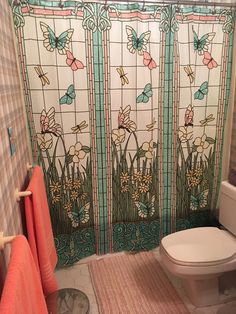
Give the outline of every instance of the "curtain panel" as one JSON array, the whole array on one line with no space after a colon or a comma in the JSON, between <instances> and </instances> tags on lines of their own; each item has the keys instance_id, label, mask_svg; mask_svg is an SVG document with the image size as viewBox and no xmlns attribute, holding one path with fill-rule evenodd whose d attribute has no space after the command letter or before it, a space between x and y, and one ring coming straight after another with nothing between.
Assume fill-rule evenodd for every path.
<instances>
[{"instance_id":1,"label":"curtain panel","mask_svg":"<svg viewBox=\"0 0 236 314\"><path fill-rule=\"evenodd\" d=\"M230 152L230 157L229 172L229 176L228 178L229 182L235 186L236 186L236 104L234 100L234 102L233 120L232 127L231 143Z\"/></svg>"},{"instance_id":2,"label":"curtain panel","mask_svg":"<svg viewBox=\"0 0 236 314\"><path fill-rule=\"evenodd\" d=\"M233 10L201 7L187 7L176 5L113 4L29 0L11 2L24 84L26 106L34 160L43 166L55 239L60 265L69 265L86 256L111 252L148 250L157 246L162 237L174 231L208 224L210 215L216 206L220 180L224 125L228 103L231 73L234 14Z\"/></svg>"}]
</instances>

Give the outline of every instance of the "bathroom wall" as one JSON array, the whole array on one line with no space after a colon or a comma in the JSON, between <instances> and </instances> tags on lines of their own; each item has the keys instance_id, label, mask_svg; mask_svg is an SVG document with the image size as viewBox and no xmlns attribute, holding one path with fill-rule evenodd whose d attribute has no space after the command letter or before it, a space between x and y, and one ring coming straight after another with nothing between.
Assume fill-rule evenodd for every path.
<instances>
[{"instance_id":1,"label":"bathroom wall","mask_svg":"<svg viewBox=\"0 0 236 314\"><path fill-rule=\"evenodd\" d=\"M27 170L26 163L30 161L29 145L27 139L27 129L26 125L24 104L22 96L22 89L21 87L14 43L14 30L12 24L12 19L9 6L6 0L0 2L0 83L0 232L4 232L4 235L13 235L23 233L22 216L22 203L18 203L15 198L14 193L16 188L24 188L26 183L27 175ZM9 258L10 247L6 247L5 251L0 253L0 292L1 290L1 278L3 279L7 262ZM8 130L12 126L12 142L15 146L15 153L11 156Z\"/></svg>"}]
</instances>

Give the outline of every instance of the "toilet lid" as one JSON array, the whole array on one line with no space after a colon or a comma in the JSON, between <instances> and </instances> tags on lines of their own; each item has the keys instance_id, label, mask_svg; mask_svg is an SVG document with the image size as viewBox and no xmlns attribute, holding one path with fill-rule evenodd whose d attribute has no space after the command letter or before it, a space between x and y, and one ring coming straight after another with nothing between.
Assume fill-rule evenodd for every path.
<instances>
[{"instance_id":1,"label":"toilet lid","mask_svg":"<svg viewBox=\"0 0 236 314\"><path fill-rule=\"evenodd\" d=\"M218 262L232 258L235 253L236 255L236 238L235 238L227 232L214 227L201 227L180 231L167 236L162 239L161 244L170 257L180 262L193 263L201 263Z\"/></svg>"}]
</instances>

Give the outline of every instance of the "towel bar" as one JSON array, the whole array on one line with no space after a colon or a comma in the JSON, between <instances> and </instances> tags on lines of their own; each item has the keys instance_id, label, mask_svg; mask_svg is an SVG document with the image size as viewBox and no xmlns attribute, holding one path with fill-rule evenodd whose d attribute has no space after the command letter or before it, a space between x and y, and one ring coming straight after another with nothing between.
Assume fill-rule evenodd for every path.
<instances>
[{"instance_id":1,"label":"towel bar","mask_svg":"<svg viewBox=\"0 0 236 314\"><path fill-rule=\"evenodd\" d=\"M3 233L4 232L0 232L0 250L3 250L5 245L6 244L12 242L12 240L16 237L14 236L5 236L4 238Z\"/></svg>"},{"instance_id":2,"label":"towel bar","mask_svg":"<svg viewBox=\"0 0 236 314\"><path fill-rule=\"evenodd\" d=\"M33 165L28 162L27 162L26 166L28 171L32 169L33 167Z\"/></svg>"},{"instance_id":3,"label":"towel bar","mask_svg":"<svg viewBox=\"0 0 236 314\"><path fill-rule=\"evenodd\" d=\"M15 196L17 201L20 201L20 198L23 197L31 195L33 193L30 191L19 191L17 188L15 191Z\"/></svg>"}]
</instances>

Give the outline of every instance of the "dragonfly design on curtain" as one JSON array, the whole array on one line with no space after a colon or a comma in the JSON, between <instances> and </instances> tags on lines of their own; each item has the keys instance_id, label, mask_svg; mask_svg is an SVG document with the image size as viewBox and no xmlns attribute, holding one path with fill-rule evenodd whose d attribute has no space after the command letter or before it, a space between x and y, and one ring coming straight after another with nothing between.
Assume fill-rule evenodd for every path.
<instances>
[{"instance_id":1,"label":"dragonfly design on curtain","mask_svg":"<svg viewBox=\"0 0 236 314\"><path fill-rule=\"evenodd\" d=\"M82 3L78 1L55 2L51 1L28 0L11 2L19 50L33 156L43 167L55 239L60 265L69 265L86 256L110 252L147 250L156 247L163 236L174 231L208 224L210 216L216 207L220 179L224 125L227 110L231 72L234 14L233 10L169 5L140 4L136 3L122 4Z\"/></svg>"}]
</instances>

